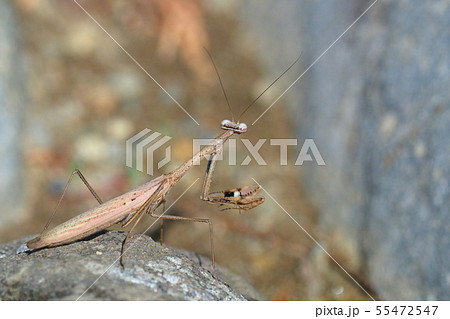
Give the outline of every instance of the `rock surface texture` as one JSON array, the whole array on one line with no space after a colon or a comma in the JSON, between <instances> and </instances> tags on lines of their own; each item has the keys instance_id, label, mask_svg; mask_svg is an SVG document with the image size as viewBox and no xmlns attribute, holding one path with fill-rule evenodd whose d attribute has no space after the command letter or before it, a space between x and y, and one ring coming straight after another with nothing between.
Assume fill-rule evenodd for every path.
<instances>
[{"instance_id":1,"label":"rock surface texture","mask_svg":"<svg viewBox=\"0 0 450 319\"><path fill-rule=\"evenodd\" d=\"M172 249L155 242L148 236L133 235L132 239L137 241L133 245L131 240L124 258L125 270L120 266L118 260L125 234L111 231L86 240L63 246L39 250L30 254L16 254L17 249L27 238L0 246L0 300L179 300L247 300L259 299L263 297L245 280L218 266L218 272L221 280L216 280L212 275L209 259L184 251Z\"/></svg>"},{"instance_id":2,"label":"rock surface texture","mask_svg":"<svg viewBox=\"0 0 450 319\"><path fill-rule=\"evenodd\" d=\"M314 199L320 211L320 223L348 253L349 259L367 275L381 299L435 299L448 300L450 296L450 234L449 224L450 190L450 89L450 6L447 0L422 0L386 1L380 0L318 61L286 95L300 139L313 138L326 163L326 167L304 164L300 169L306 189ZM317 59L374 1L345 0L333 1L284 1L269 1L262 6L259 1L246 1L241 4L242 21L257 34L260 47L256 47L272 74L277 74L303 50L300 70L297 75L288 76L291 82ZM276 104L270 112L276 112Z\"/></svg>"}]
</instances>

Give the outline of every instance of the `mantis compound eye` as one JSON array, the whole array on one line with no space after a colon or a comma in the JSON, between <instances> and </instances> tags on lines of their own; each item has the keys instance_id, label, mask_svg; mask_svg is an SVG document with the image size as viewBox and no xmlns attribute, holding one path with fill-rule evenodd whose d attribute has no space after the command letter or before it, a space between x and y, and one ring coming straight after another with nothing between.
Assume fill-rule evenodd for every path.
<instances>
[{"instance_id":1,"label":"mantis compound eye","mask_svg":"<svg viewBox=\"0 0 450 319\"><path fill-rule=\"evenodd\" d=\"M221 123L221 127L223 128L225 127L229 127L232 122L229 120L223 120Z\"/></svg>"},{"instance_id":2,"label":"mantis compound eye","mask_svg":"<svg viewBox=\"0 0 450 319\"><path fill-rule=\"evenodd\" d=\"M247 132L248 129L246 124L244 123L240 123L238 126L239 131L243 132Z\"/></svg>"}]
</instances>

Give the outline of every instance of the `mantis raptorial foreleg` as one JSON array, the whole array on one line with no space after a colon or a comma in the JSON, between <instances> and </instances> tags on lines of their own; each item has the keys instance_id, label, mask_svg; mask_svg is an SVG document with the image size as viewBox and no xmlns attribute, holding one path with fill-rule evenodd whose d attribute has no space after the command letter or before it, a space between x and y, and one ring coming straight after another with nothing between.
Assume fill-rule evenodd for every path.
<instances>
[{"instance_id":1,"label":"mantis raptorial foreleg","mask_svg":"<svg viewBox=\"0 0 450 319\"><path fill-rule=\"evenodd\" d=\"M215 153L210 156L206 170L205 177L202 188L201 199L211 204L217 204L222 207L224 207L223 210L232 209L245 210L249 210L259 205L264 202L264 197L254 197L261 189L259 186L246 186L239 188L231 189L219 192L214 192L210 193L210 187L212 179L212 175L216 165L217 157L219 153Z\"/></svg>"},{"instance_id":2,"label":"mantis raptorial foreleg","mask_svg":"<svg viewBox=\"0 0 450 319\"><path fill-rule=\"evenodd\" d=\"M88 182L81 172L77 169L75 169L71 174L65 186L62 194L52 214L41 233L41 234L47 230L54 217L55 216L57 211L72 180L75 174L79 176L79 177L89 190L98 202L99 204L103 204L103 202L99 196Z\"/></svg>"},{"instance_id":3,"label":"mantis raptorial foreleg","mask_svg":"<svg viewBox=\"0 0 450 319\"><path fill-rule=\"evenodd\" d=\"M201 199L212 204L217 204L220 206L229 206L224 209L231 209L248 210L255 207L264 202L264 198L252 196L260 191L260 186L246 186L242 188L238 188L221 192L211 193L209 192L213 174L216 163L217 157L222 150L222 146L218 151L210 153L202 188ZM210 251L213 271L216 277L217 277L215 262L213 236L213 227L211 221L205 218L183 217L163 214L161 215L157 215L152 212L149 213L152 217L161 219L161 230L160 241L162 241L163 231L163 220L167 219L167 220L190 221L195 222L208 223L210 235Z\"/></svg>"}]
</instances>

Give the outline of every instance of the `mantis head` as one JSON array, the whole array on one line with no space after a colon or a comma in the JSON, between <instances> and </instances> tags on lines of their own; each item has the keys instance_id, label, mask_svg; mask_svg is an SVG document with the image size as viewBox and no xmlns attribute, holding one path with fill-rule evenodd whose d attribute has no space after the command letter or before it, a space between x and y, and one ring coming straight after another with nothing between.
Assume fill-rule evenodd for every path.
<instances>
[{"instance_id":1,"label":"mantis head","mask_svg":"<svg viewBox=\"0 0 450 319\"><path fill-rule=\"evenodd\" d=\"M236 123L232 121L228 120L223 120L221 123L221 128L225 130L230 130L238 134L244 133L247 132L248 129L246 124L244 123Z\"/></svg>"}]
</instances>

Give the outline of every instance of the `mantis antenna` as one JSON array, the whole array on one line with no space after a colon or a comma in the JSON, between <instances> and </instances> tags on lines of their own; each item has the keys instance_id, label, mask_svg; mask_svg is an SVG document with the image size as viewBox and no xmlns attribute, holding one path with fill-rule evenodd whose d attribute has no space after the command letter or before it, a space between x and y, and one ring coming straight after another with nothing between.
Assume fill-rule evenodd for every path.
<instances>
[{"instance_id":1,"label":"mantis antenna","mask_svg":"<svg viewBox=\"0 0 450 319\"><path fill-rule=\"evenodd\" d=\"M232 122L234 122L234 116L225 90L219 73L215 63L209 51L204 47L204 49L208 55L213 65L218 78L225 98L229 109L232 117Z\"/></svg>"},{"instance_id":2,"label":"mantis antenna","mask_svg":"<svg viewBox=\"0 0 450 319\"><path fill-rule=\"evenodd\" d=\"M252 101L241 114L238 119L237 122L238 123L243 115L247 112L250 107L255 104L258 99L269 89L286 73L299 61L302 54L301 52L300 54L296 60L281 74L265 89Z\"/></svg>"}]
</instances>

